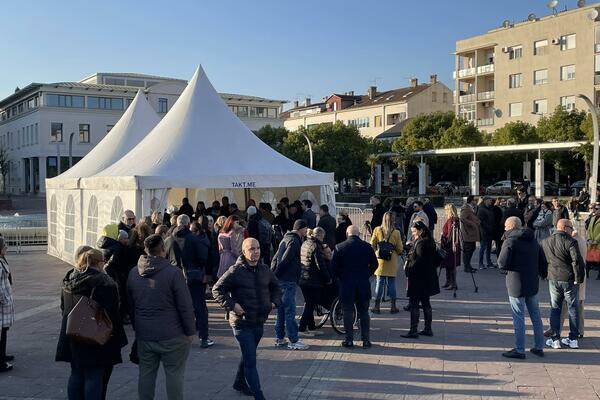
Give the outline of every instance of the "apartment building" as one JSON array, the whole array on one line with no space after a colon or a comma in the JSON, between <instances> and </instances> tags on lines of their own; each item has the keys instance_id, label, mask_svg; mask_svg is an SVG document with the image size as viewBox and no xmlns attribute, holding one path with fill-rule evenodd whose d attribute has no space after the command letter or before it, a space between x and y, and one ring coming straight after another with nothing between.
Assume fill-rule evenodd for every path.
<instances>
[{"instance_id":1,"label":"apartment building","mask_svg":"<svg viewBox=\"0 0 600 400\"><path fill-rule=\"evenodd\" d=\"M110 131L133 100L138 90L143 90L150 103L160 116L164 116L169 110L187 85L187 80L132 73L97 73L78 82L32 83L0 101L0 147L8 152L9 172L3 189L11 193L45 193L45 178L51 178L66 170L87 154ZM282 126L280 114L283 101L243 95L221 93L223 100L250 130L256 131L265 125Z\"/></svg>"},{"instance_id":2,"label":"apartment building","mask_svg":"<svg viewBox=\"0 0 600 400\"><path fill-rule=\"evenodd\" d=\"M559 105L570 111L574 108L588 110L584 102L576 97L581 93L600 105L600 20L597 15L600 4L585 7L581 2L580 7L572 10L554 11L551 15L539 18L531 13L523 22L504 21L501 27L491 30L485 34L456 42L455 76L455 105L457 115L474 122L480 129L491 132L512 121L524 121L535 125L541 116L552 112Z\"/></svg>"},{"instance_id":3,"label":"apartment building","mask_svg":"<svg viewBox=\"0 0 600 400\"><path fill-rule=\"evenodd\" d=\"M357 127L362 135L368 137L375 137L399 123L417 115L431 113L437 111L453 111L452 91L437 79L437 75L431 75L429 83L420 84L416 78L412 78L408 87L379 92L375 86L369 87L366 95L355 95L353 91L342 94L333 94L325 98L320 103L311 103L311 99L307 99L302 107L296 101L293 108L282 114L283 124L289 130L293 131L302 126L307 128L322 123L333 123L340 121L348 125Z\"/></svg>"}]
</instances>

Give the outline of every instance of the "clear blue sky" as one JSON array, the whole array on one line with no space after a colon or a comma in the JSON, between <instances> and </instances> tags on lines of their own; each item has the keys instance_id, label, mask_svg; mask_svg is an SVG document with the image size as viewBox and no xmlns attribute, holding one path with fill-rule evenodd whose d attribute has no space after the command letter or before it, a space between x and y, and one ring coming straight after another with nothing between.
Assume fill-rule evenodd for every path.
<instances>
[{"instance_id":1,"label":"clear blue sky","mask_svg":"<svg viewBox=\"0 0 600 400\"><path fill-rule=\"evenodd\" d=\"M385 89L407 86L409 77L416 76L423 82L432 73L438 73L440 79L452 88L451 74L456 40L480 34L500 25L504 19L522 21L531 11L540 16L547 15L546 0L429 0L419 1L399 0L293 1L289 0L177 1L55 1L3 1L1 12L0 35L3 39L0 51L0 99L10 95L16 86L22 87L32 82L77 81L95 72L136 72L189 79L197 64L201 63L218 91L261 96L292 101L310 94L314 101L330 93L354 90L363 94L376 77L378 88ZM560 0L560 7L576 8L576 0Z\"/></svg>"}]
</instances>

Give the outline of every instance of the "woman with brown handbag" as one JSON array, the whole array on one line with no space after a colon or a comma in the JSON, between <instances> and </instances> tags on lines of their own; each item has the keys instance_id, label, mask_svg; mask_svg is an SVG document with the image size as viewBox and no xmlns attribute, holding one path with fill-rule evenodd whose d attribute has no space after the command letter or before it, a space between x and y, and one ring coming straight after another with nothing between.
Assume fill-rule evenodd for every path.
<instances>
[{"instance_id":1,"label":"woman with brown handbag","mask_svg":"<svg viewBox=\"0 0 600 400\"><path fill-rule=\"evenodd\" d=\"M98 250L89 249L82 252L77 260L75 268L68 271L62 282L61 304L62 316L62 321L56 353L56 361L62 361L71 363L71 373L68 383L68 400L99 400L105 398L109 379L114 365L122 362L121 353L121 348L127 344L127 338L120 319L119 308L119 297L116 282L102 271L104 260L102 253ZM66 335L68 317L75 306L83 297L90 298L104 308L113 325L112 335L105 345L96 345L80 342Z\"/></svg>"}]
</instances>

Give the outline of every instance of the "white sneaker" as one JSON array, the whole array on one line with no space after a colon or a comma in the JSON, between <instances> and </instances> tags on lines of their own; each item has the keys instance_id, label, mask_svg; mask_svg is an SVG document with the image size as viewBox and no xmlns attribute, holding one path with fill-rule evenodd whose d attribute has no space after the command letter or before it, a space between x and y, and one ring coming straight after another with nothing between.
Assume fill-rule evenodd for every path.
<instances>
[{"instance_id":1,"label":"white sneaker","mask_svg":"<svg viewBox=\"0 0 600 400\"><path fill-rule=\"evenodd\" d=\"M548 340L547 338L546 345L549 347L551 347L555 349L560 349L561 347L560 341L558 340L554 340L550 338Z\"/></svg>"},{"instance_id":2,"label":"white sneaker","mask_svg":"<svg viewBox=\"0 0 600 400\"><path fill-rule=\"evenodd\" d=\"M275 344L275 346L280 347L284 346L289 343L287 341L284 337L283 339L276 339Z\"/></svg>"},{"instance_id":3,"label":"white sneaker","mask_svg":"<svg viewBox=\"0 0 600 400\"><path fill-rule=\"evenodd\" d=\"M561 339L562 344L569 347L573 349L575 349L579 348L578 345L578 341L576 340L571 340L568 338L565 338Z\"/></svg>"},{"instance_id":4,"label":"white sneaker","mask_svg":"<svg viewBox=\"0 0 600 400\"><path fill-rule=\"evenodd\" d=\"M308 331L308 330L306 331L300 331L298 332L299 336L306 337L314 337L315 335L312 331Z\"/></svg>"},{"instance_id":5,"label":"white sneaker","mask_svg":"<svg viewBox=\"0 0 600 400\"><path fill-rule=\"evenodd\" d=\"M288 343L288 349L295 350L305 350L309 348L309 345L306 344L301 340L300 339L293 343L292 342Z\"/></svg>"}]
</instances>

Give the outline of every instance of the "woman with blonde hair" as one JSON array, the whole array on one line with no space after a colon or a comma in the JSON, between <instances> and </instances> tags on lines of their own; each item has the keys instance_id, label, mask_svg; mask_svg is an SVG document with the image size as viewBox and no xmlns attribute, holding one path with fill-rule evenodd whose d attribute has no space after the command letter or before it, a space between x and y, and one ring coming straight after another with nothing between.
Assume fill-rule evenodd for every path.
<instances>
[{"instance_id":1,"label":"woman with blonde hair","mask_svg":"<svg viewBox=\"0 0 600 400\"><path fill-rule=\"evenodd\" d=\"M460 236L459 231L460 223L458 213L456 207L452 204L447 204L444 208L447 220L443 227L440 242L441 248L446 251L446 257L442 261L440 267L445 269L446 273L446 281L442 288L449 290L457 290L456 277L456 268L461 263L460 256L461 252L460 247Z\"/></svg>"},{"instance_id":2,"label":"woman with blonde hair","mask_svg":"<svg viewBox=\"0 0 600 400\"><path fill-rule=\"evenodd\" d=\"M396 305L396 279L398 263L398 256L403 252L403 246L400 232L394 226L393 214L389 211L383 214L382 224L374 229L371 239L371 245L375 251L378 259L378 267L375 273L376 278L375 299L375 305L371 311L379 315L381 300L384 293L384 289L387 284L387 292L391 299L391 304L390 313L394 314L399 311Z\"/></svg>"},{"instance_id":3,"label":"woman with blonde hair","mask_svg":"<svg viewBox=\"0 0 600 400\"><path fill-rule=\"evenodd\" d=\"M67 394L69 400L76 399L105 399L109 379L114 365L122 362L121 353L121 348L127 344L127 338L120 317L117 285L109 276L102 272L104 258L101 251L94 249L89 249L81 253L74 268L68 271L62 282L61 302L62 320L55 360L69 362L71 366L71 374L68 381ZM68 315L82 297L88 297L99 303L107 313L113 325L112 336L105 345L84 344L66 335L66 328Z\"/></svg>"},{"instance_id":4,"label":"woman with blonde hair","mask_svg":"<svg viewBox=\"0 0 600 400\"><path fill-rule=\"evenodd\" d=\"M151 223L150 225L152 230L154 231L157 227L163 223L163 219L162 215L160 211L154 211L151 215Z\"/></svg>"},{"instance_id":5,"label":"woman with blonde hair","mask_svg":"<svg viewBox=\"0 0 600 400\"><path fill-rule=\"evenodd\" d=\"M7 338L7 332L14 322L15 313L14 312L14 302L12 292L12 279L8 263L5 257L8 247L4 238L0 235L0 298L2 301L0 304L0 327L1 331L0 342L0 372L4 372L12 370L13 366L8 362L13 360L14 356L7 356L6 352Z\"/></svg>"}]
</instances>

